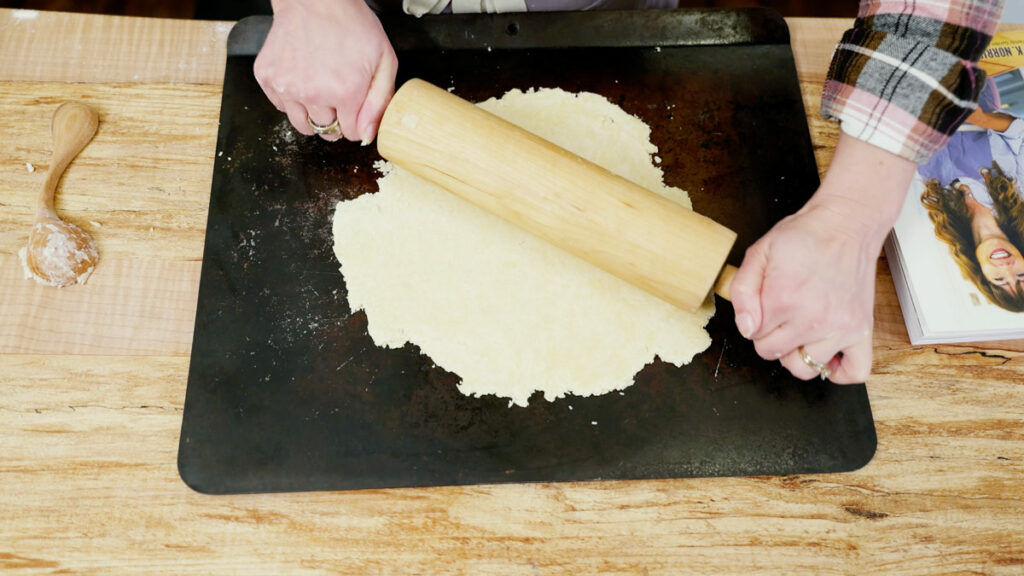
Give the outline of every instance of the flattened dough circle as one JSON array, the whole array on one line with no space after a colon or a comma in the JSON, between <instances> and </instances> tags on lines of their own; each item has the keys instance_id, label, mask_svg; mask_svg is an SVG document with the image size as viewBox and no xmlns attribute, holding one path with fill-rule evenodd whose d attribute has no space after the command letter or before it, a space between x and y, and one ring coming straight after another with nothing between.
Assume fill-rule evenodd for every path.
<instances>
[{"instance_id":1,"label":"flattened dough circle","mask_svg":"<svg viewBox=\"0 0 1024 576\"><path fill-rule=\"evenodd\" d=\"M695 313L684 312L558 249L396 166L383 165L378 192L338 203L333 226L335 253L341 265L352 311L366 310L369 334L377 345L394 348L413 342L437 364L461 377L460 391L469 395L493 394L524 406L537 389L549 400L568 394L587 396L623 389L632 384L636 373L657 356L679 366L711 344L704 326L715 310L712 297ZM572 94L556 88L525 92L514 90L499 99L490 99L479 106L640 185L690 207L686 192L662 184L662 170L651 161L656 152L647 125L597 94Z\"/></svg>"}]
</instances>

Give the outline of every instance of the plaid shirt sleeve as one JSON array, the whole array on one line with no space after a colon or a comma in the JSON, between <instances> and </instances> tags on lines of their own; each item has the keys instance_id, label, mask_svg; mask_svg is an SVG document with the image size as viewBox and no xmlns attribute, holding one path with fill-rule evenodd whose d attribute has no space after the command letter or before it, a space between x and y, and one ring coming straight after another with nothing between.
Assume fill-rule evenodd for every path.
<instances>
[{"instance_id":1,"label":"plaid shirt sleeve","mask_svg":"<svg viewBox=\"0 0 1024 576\"><path fill-rule=\"evenodd\" d=\"M1002 12L1003 0L863 0L853 28L845 32L834 53L822 95L821 114L826 118L840 121L842 130L848 134L918 163L923 162L944 146L950 136L976 106L977 97L985 81L985 74L976 64L991 39Z\"/></svg>"}]
</instances>

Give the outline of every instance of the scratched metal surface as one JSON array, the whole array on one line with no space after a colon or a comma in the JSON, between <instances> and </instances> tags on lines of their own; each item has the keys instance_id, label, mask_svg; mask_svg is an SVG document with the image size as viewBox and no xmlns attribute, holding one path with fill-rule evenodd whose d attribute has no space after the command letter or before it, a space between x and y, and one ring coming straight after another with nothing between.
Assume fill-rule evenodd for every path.
<instances>
[{"instance_id":1,"label":"scratched metal surface","mask_svg":"<svg viewBox=\"0 0 1024 576\"><path fill-rule=\"evenodd\" d=\"M270 22L262 17L238 23L230 42L196 324L179 454L182 479L199 491L217 493L347 489L485 483L835 472L858 468L873 456L876 439L865 387L797 381L774 363L762 361L733 328L731 306L723 301L708 327L713 345L681 369L656 359L637 375L635 385L620 393L547 402L535 395L528 408L510 407L505 399L464 397L456 390L457 376L437 366L412 344L393 351L375 347L366 332L366 316L348 309L344 279L332 254L331 222L335 202L375 191L375 148L330 144L295 133L263 97L251 74L252 61ZM740 233L731 261L738 264L744 249L775 222L800 206L819 184L784 22L769 12L748 10L641 13L446 17L388 23L401 62L399 82L417 75L475 102L517 88L552 86L601 93L650 125L668 183L690 191L696 209Z\"/></svg>"}]
</instances>

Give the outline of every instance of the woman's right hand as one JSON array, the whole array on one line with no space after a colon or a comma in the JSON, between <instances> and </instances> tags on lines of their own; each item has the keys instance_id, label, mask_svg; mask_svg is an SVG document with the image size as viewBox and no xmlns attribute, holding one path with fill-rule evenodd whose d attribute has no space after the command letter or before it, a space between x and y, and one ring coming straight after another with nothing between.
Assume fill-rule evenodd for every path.
<instances>
[{"instance_id":1,"label":"woman's right hand","mask_svg":"<svg viewBox=\"0 0 1024 576\"><path fill-rule=\"evenodd\" d=\"M328 127L337 119L340 132L320 134L327 140L347 139L367 144L375 138L381 117L393 94L398 62L393 49L377 17L362 0L274 0L272 4L274 12L273 24L254 64L254 73L257 81L273 105L286 114L294 127L302 134L311 135L316 133L310 123Z\"/></svg>"}]
</instances>

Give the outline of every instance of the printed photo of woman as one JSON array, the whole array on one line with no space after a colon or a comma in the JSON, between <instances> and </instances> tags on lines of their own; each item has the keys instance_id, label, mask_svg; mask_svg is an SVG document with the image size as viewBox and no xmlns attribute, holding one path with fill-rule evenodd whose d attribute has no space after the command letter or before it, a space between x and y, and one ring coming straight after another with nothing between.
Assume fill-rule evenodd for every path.
<instances>
[{"instance_id":1,"label":"printed photo of woman","mask_svg":"<svg viewBox=\"0 0 1024 576\"><path fill-rule=\"evenodd\" d=\"M957 131L946 147L918 169L925 186L920 198L934 227L935 235L946 244L963 277L972 283L989 302L1009 311L1024 312L1024 207L1020 184L1024 169L1021 152L1024 145L1024 121L1002 111L994 83L990 82L982 94L978 109L966 121L981 129Z\"/></svg>"}]
</instances>

